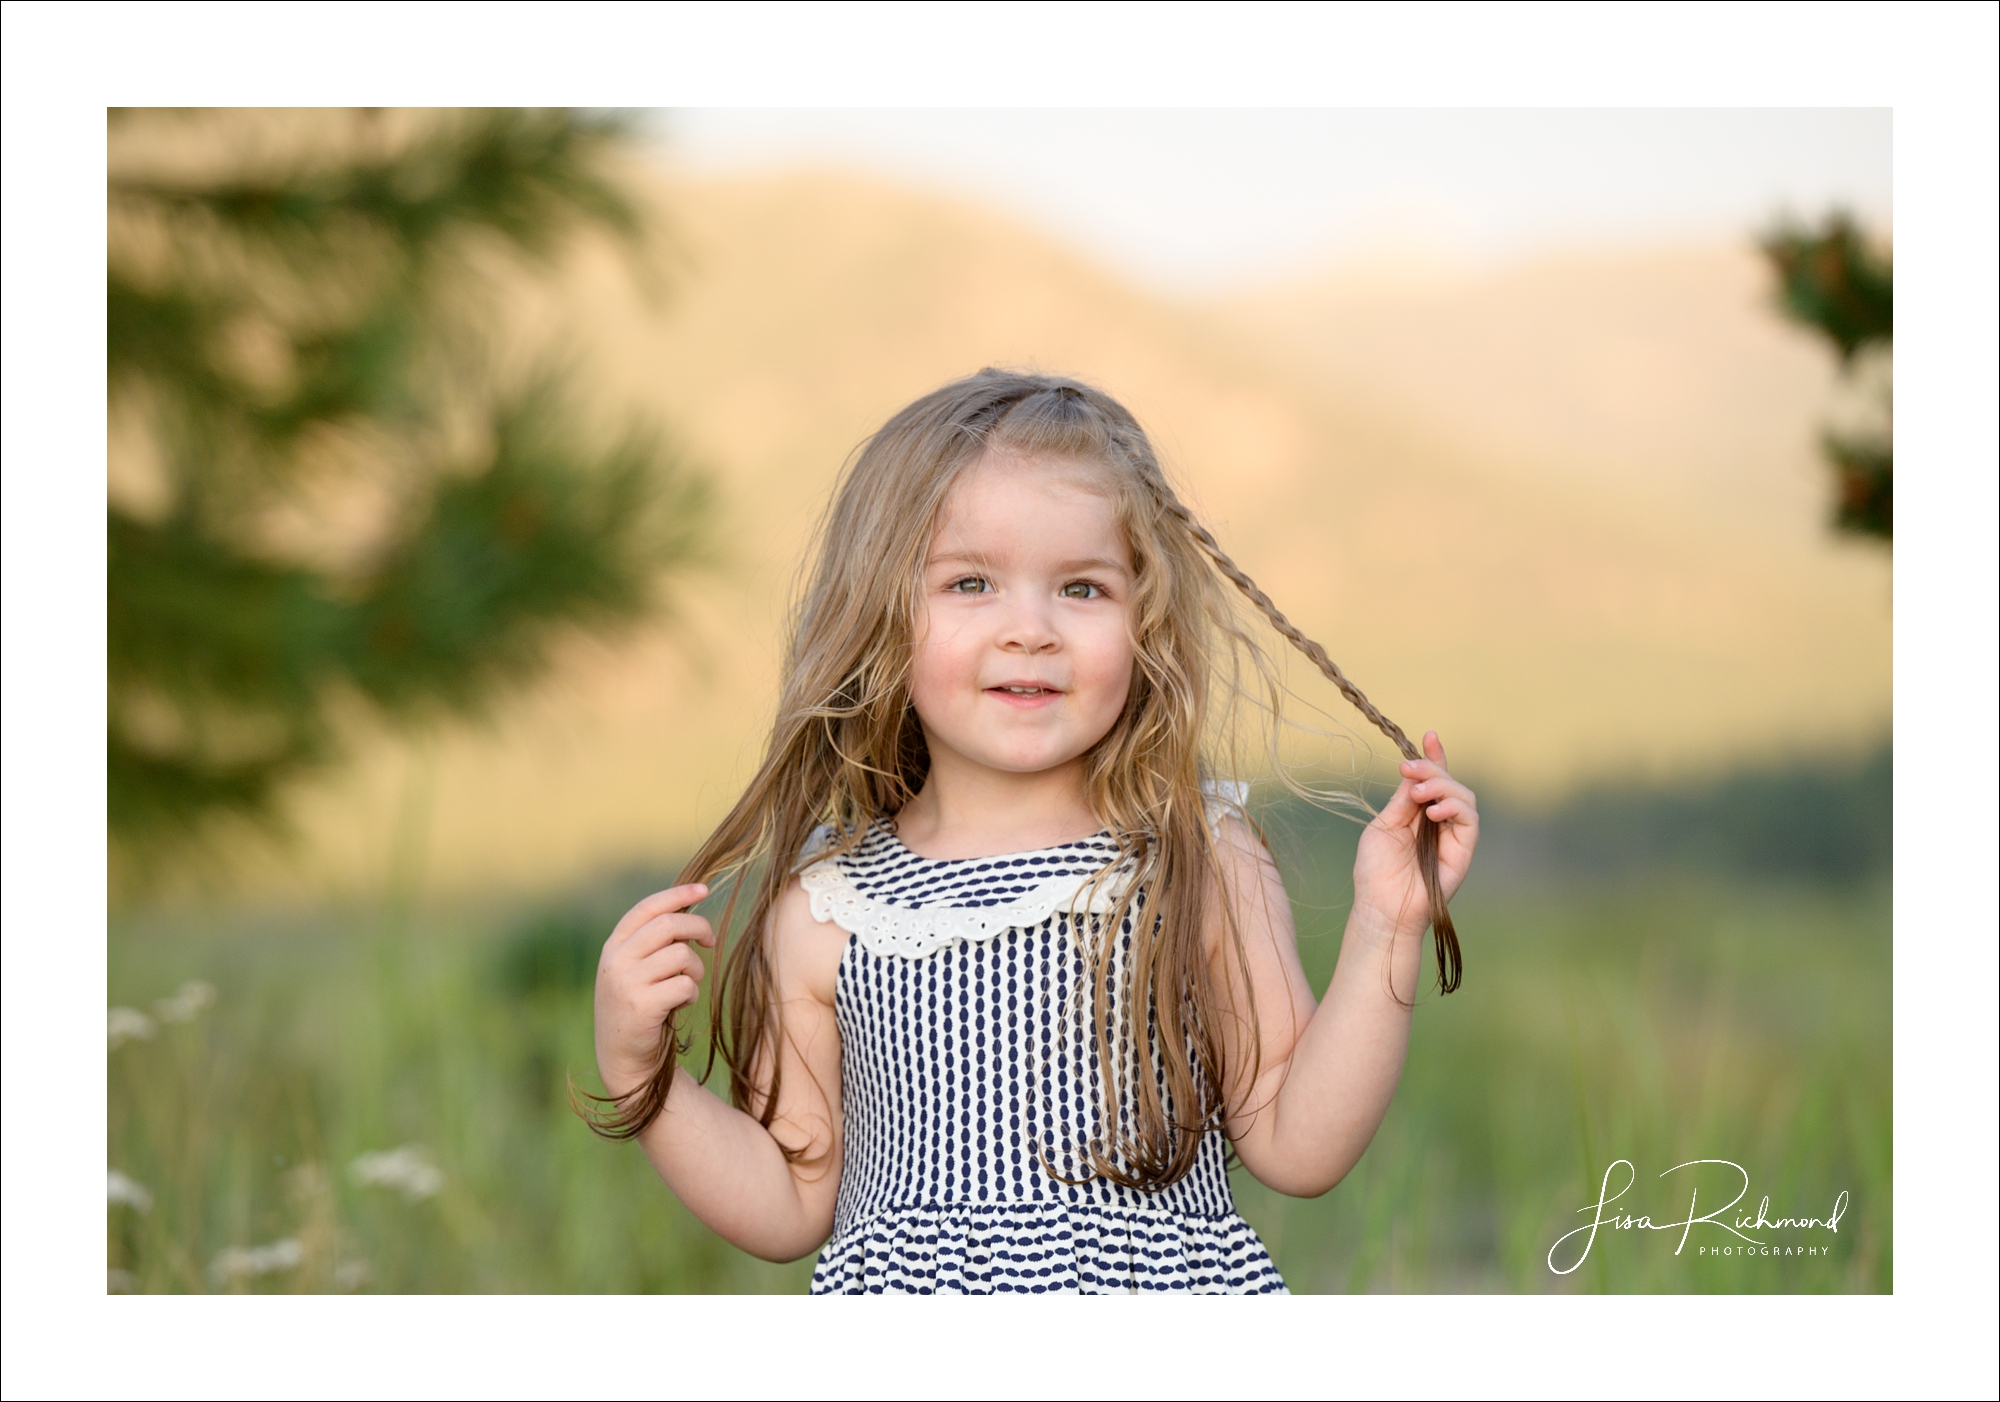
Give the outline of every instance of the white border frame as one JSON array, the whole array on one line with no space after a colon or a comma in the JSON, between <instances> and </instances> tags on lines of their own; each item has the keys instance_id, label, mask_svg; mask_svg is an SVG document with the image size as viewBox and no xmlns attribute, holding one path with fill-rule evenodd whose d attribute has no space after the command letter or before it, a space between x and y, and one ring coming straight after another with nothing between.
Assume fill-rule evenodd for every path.
<instances>
[{"instance_id":1,"label":"white border frame","mask_svg":"<svg viewBox=\"0 0 2000 1402\"><path fill-rule=\"evenodd\" d=\"M4 883L4 1236L4 1390L10 1395L607 1395L1004 1396L1041 1389L1170 1395L1988 1395L1996 1391L1996 820L1996 303L1996 9L1989 5L1012 5L66 5L21 3L4 7L4 339L0 433ZM128 103L742 105L1881 105L1895 108L1900 543L1896 558L1896 1292L1892 1297L1322 1298L1252 1306L1111 1303L1082 1330L1072 1305L882 1303L851 1320L839 1304L717 1299L109 1299L94 1224L102 1220L103 1098L103 106Z\"/></svg>"}]
</instances>

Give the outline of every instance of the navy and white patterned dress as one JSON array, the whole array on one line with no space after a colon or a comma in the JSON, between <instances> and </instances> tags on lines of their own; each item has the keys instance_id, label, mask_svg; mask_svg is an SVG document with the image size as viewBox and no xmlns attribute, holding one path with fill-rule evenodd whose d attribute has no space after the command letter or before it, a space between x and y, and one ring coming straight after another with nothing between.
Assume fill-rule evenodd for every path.
<instances>
[{"instance_id":1,"label":"navy and white patterned dress","mask_svg":"<svg viewBox=\"0 0 2000 1402\"><path fill-rule=\"evenodd\" d=\"M1078 895L1117 854L1108 835L1023 854L944 861L921 859L878 824L852 852L813 863L801 873L814 916L852 932L837 973L836 1011L841 1040L844 1161L832 1235L818 1258L812 1293L1130 1292L1283 1293L1286 1288L1259 1237L1236 1211L1225 1169L1227 1146L1220 1130L1204 1135L1193 1170L1166 1189L1142 1192L1089 1176L1085 1147L1100 1133L1100 1070L1077 988L1086 968L1078 937L1095 938L1113 901L1108 890Z\"/></svg>"}]
</instances>

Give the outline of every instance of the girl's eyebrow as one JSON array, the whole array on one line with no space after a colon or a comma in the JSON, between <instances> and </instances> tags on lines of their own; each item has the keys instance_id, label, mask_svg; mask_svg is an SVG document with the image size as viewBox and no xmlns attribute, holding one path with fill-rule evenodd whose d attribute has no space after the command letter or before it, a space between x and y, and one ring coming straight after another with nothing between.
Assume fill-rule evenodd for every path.
<instances>
[{"instance_id":1,"label":"girl's eyebrow","mask_svg":"<svg viewBox=\"0 0 2000 1402\"><path fill-rule=\"evenodd\" d=\"M1129 573L1129 566L1108 558L1098 557L1088 557L1080 559L1058 562L1055 568L1055 573L1102 572Z\"/></svg>"},{"instance_id":2,"label":"girl's eyebrow","mask_svg":"<svg viewBox=\"0 0 2000 1402\"><path fill-rule=\"evenodd\" d=\"M1130 573L1130 566L1105 557L1087 557L1056 562L1053 568L1053 573L1064 574L1088 571ZM944 565L966 565L991 569L997 563L994 557L974 550L952 550L930 556L926 561L926 568Z\"/></svg>"},{"instance_id":3,"label":"girl's eyebrow","mask_svg":"<svg viewBox=\"0 0 2000 1402\"><path fill-rule=\"evenodd\" d=\"M925 562L927 568L945 564L971 565L990 568L994 562L991 557L979 552L970 550L952 550L930 555Z\"/></svg>"}]
</instances>

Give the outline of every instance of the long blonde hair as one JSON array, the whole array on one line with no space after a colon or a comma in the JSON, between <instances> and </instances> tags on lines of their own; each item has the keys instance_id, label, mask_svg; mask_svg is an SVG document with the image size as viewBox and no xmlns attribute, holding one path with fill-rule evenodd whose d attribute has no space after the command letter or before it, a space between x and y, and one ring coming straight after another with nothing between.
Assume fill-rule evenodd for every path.
<instances>
[{"instance_id":1,"label":"long blonde hair","mask_svg":"<svg viewBox=\"0 0 2000 1402\"><path fill-rule=\"evenodd\" d=\"M731 884L719 927L732 931L740 898L750 895L746 922L728 944L711 1009L710 1070L718 1056L730 1070L732 1102L771 1126L779 1100L779 1021L769 919L815 829L830 824L843 851L917 795L928 772L928 754L907 685L920 574L944 501L962 473L989 452L1062 460L1094 470L1114 504L1135 568L1130 618L1136 665L1125 710L1087 756L1089 803L1121 847L1124 903L1105 919L1108 928L1130 927L1130 941L1089 940L1091 1023L1102 1066L1152 1061L1161 1074L1105 1078L1103 1123L1131 1129L1090 1147L1090 1171L1131 1187L1162 1188L1191 1168L1203 1133L1220 1126L1227 1111L1219 993L1202 932L1206 910L1222 907L1231 959L1243 960L1207 811L1205 755L1231 723L1232 703L1260 680L1276 717L1275 672L1237 620L1226 579L1412 759L1417 749L1235 565L1174 494L1136 418L1103 392L1071 379L985 369L908 404L866 442L837 488L794 613L777 715L763 761L741 798L681 873L680 881ZM661 1113L685 1044L671 1019L663 1026L653 1076L629 1094L580 1109L601 1134L632 1138ZM1458 949L1437 879L1435 824L1423 822L1419 842L1445 992L1458 984ZM1244 1009L1254 1052L1255 1006Z\"/></svg>"}]
</instances>

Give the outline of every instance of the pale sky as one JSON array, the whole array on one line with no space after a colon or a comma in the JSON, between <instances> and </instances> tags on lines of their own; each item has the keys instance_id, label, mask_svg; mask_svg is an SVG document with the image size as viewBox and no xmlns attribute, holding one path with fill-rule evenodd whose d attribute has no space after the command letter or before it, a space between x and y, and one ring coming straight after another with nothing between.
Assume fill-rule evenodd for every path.
<instances>
[{"instance_id":1,"label":"pale sky","mask_svg":"<svg viewBox=\"0 0 2000 1402\"><path fill-rule=\"evenodd\" d=\"M1814 216L1838 204L1885 230L1892 210L1890 109L666 109L652 115L677 162L705 171L762 171L806 166L854 169L985 200L1141 282L1172 291L1199 292L1275 279L1354 256L1400 252L1477 265L1562 249L1749 237L1783 209Z\"/></svg>"}]
</instances>

